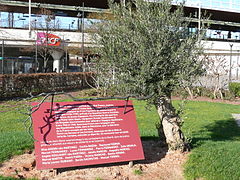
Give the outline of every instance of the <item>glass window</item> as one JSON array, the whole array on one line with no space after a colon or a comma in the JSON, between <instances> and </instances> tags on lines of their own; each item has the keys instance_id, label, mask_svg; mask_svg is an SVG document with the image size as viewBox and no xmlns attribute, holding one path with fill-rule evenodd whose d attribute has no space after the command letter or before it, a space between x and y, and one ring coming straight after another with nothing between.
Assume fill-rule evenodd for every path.
<instances>
[{"instance_id":1,"label":"glass window","mask_svg":"<svg viewBox=\"0 0 240 180\"><path fill-rule=\"evenodd\" d=\"M198 0L200 1L192 0L187 0L186 3L188 5L197 7L199 4L200 3L202 7L206 8L210 8L222 10L237 11L239 12L240 8L240 0Z\"/></svg>"}]
</instances>

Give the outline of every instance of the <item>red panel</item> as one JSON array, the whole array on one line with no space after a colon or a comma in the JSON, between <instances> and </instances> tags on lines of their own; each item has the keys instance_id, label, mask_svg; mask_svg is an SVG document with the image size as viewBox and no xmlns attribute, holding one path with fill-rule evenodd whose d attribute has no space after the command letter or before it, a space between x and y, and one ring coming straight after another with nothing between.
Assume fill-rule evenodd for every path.
<instances>
[{"instance_id":1,"label":"red panel","mask_svg":"<svg viewBox=\"0 0 240 180\"><path fill-rule=\"evenodd\" d=\"M139 136L134 109L131 101L129 101L125 111L125 105L126 101L94 101L90 102L62 102L54 103L52 114L50 110L51 103L43 103L39 110L33 113L34 136L36 140L35 144L36 160L38 169L57 168L88 165L127 161L144 159L141 141Z\"/></svg>"}]
</instances>

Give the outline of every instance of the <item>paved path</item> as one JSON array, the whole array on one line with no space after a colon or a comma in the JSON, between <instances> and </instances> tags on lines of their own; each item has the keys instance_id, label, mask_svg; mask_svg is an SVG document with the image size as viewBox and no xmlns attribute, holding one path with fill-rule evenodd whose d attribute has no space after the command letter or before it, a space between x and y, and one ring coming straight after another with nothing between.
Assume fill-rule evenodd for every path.
<instances>
[{"instance_id":1,"label":"paved path","mask_svg":"<svg viewBox=\"0 0 240 180\"><path fill-rule=\"evenodd\" d=\"M240 114L232 114L233 118L235 119L238 126L240 127Z\"/></svg>"}]
</instances>

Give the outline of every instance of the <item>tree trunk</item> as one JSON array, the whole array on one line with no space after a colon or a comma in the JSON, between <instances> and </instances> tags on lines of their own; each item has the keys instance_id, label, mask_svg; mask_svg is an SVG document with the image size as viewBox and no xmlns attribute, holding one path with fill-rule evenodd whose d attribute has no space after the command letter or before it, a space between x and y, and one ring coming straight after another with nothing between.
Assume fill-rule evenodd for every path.
<instances>
[{"instance_id":1,"label":"tree trunk","mask_svg":"<svg viewBox=\"0 0 240 180\"><path fill-rule=\"evenodd\" d=\"M217 94L218 88L216 86L214 89L213 95L214 99L217 99Z\"/></svg>"},{"instance_id":2,"label":"tree trunk","mask_svg":"<svg viewBox=\"0 0 240 180\"><path fill-rule=\"evenodd\" d=\"M47 59L48 58L44 57L44 61L43 72L46 73L47 73L48 69L47 65L48 63Z\"/></svg>"},{"instance_id":3,"label":"tree trunk","mask_svg":"<svg viewBox=\"0 0 240 180\"><path fill-rule=\"evenodd\" d=\"M223 94L221 89L219 89L220 98L223 100Z\"/></svg>"},{"instance_id":4,"label":"tree trunk","mask_svg":"<svg viewBox=\"0 0 240 180\"><path fill-rule=\"evenodd\" d=\"M191 99L195 98L194 97L192 92L190 88L188 87L186 87L186 90L190 96Z\"/></svg>"},{"instance_id":5,"label":"tree trunk","mask_svg":"<svg viewBox=\"0 0 240 180\"><path fill-rule=\"evenodd\" d=\"M177 150L186 151L190 149L189 146L189 145L185 140L183 133L180 128L181 124L181 120L179 116L180 115L177 115L173 106L172 105L171 100L169 97L165 96L159 98L157 106L158 113L160 117L161 121L161 124L160 129L161 127L163 131L165 136L166 142L168 145L169 149L173 150Z\"/></svg>"}]
</instances>

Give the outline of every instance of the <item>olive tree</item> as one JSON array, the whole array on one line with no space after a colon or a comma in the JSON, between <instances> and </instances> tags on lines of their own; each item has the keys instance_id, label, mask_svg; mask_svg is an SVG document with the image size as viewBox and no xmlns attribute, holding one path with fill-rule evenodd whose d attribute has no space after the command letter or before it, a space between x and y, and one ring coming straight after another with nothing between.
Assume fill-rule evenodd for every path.
<instances>
[{"instance_id":1,"label":"olive tree","mask_svg":"<svg viewBox=\"0 0 240 180\"><path fill-rule=\"evenodd\" d=\"M97 44L100 57L98 63L103 67L102 71L108 71L112 73L114 69L114 85L118 93L127 94L134 94L140 96L148 97L147 101L156 106L160 119L159 133L163 132L163 137L170 149L177 150L185 150L189 147L180 128L182 122L181 118L174 108L171 101L171 94L174 89L186 83L191 78L193 78L202 73L202 63L198 57L203 51L198 39L199 34L188 34L187 29L188 23L183 15L183 9L182 4L173 9L169 0L164 0L155 2L151 1L137 0L131 3L125 4L123 3L117 4L112 1L109 2L110 9L113 16L112 20L103 22L97 26L97 35L95 39ZM105 78L109 81L109 77Z\"/></svg>"}]
</instances>

